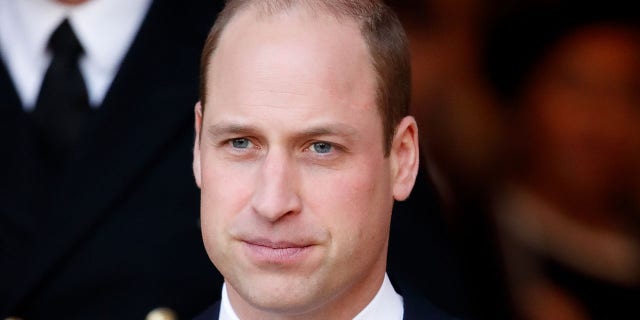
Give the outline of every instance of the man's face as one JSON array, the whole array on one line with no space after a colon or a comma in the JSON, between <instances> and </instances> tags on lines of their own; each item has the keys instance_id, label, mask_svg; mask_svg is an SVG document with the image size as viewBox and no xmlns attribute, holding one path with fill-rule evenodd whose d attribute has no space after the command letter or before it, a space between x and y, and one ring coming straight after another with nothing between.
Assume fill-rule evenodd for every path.
<instances>
[{"instance_id":1,"label":"man's face","mask_svg":"<svg viewBox=\"0 0 640 320\"><path fill-rule=\"evenodd\" d=\"M307 317L318 310L340 310L351 304L361 309L369 300L347 298L357 296L371 299L382 281L385 268L389 226L393 199L406 197L410 188L394 185L396 168L394 155L385 158L382 122L376 106L376 78L366 46L355 23L294 9L271 17L258 17L251 11L241 12L229 23L211 60L204 116L196 110L196 129L199 136L194 152L194 172L201 191L202 236L209 256L226 279L232 304L241 317L265 317L263 312Z\"/></svg>"}]
</instances>

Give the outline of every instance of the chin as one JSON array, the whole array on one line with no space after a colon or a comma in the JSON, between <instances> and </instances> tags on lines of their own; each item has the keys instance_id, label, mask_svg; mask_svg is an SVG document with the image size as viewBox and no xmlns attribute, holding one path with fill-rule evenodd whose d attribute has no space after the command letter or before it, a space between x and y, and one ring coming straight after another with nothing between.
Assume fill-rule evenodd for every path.
<instances>
[{"instance_id":1,"label":"chin","mask_svg":"<svg viewBox=\"0 0 640 320\"><path fill-rule=\"evenodd\" d=\"M251 281L249 276L244 278L239 291L240 295L255 308L265 312L270 312L282 314L300 314L316 308L315 304L324 299L318 297L319 293L314 291L319 287L314 282L307 277L297 277L276 275L267 277L262 275L257 277L264 280L260 281Z\"/></svg>"}]
</instances>

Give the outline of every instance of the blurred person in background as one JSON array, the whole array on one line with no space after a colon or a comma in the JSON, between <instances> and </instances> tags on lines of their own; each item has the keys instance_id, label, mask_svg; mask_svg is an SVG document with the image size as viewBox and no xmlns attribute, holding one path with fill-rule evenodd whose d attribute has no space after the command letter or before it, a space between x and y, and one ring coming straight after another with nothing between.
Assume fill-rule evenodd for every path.
<instances>
[{"instance_id":1,"label":"blurred person in background","mask_svg":"<svg viewBox=\"0 0 640 320\"><path fill-rule=\"evenodd\" d=\"M639 239L640 208L638 200L640 164L640 32L637 12L610 3L594 5L582 2L523 7L496 21L488 34L485 52L488 79L498 99L504 106L510 157L503 159L508 170L504 181L494 194L493 210L509 290L517 319L640 319L640 243Z\"/></svg>"},{"instance_id":2,"label":"blurred person in background","mask_svg":"<svg viewBox=\"0 0 640 320\"><path fill-rule=\"evenodd\" d=\"M210 264L202 245L199 227L199 192L191 176L193 129L192 105L198 98L198 62L203 42L221 4L214 1L126 0L0 0L0 137L2 146L0 188L0 318L13 316L30 319L170 319L191 317L219 294L215 289L223 281Z\"/></svg>"},{"instance_id":3,"label":"blurred person in background","mask_svg":"<svg viewBox=\"0 0 640 320\"><path fill-rule=\"evenodd\" d=\"M389 0L389 4L396 10L407 32L411 51L412 73L411 111L420 125L421 168L415 188L410 198L399 205L392 221L392 237L390 247L390 267L400 264L403 272L409 273L430 297L451 312L466 318L500 319L509 318L503 281L492 223L488 216L486 200L487 194L500 168L494 165L500 156L501 124L491 97L487 93L478 65L478 54L480 37L485 21L499 6L497 1L471 0L454 1L442 0ZM422 255L439 257L424 263L415 260L415 244L419 244Z\"/></svg>"}]
</instances>

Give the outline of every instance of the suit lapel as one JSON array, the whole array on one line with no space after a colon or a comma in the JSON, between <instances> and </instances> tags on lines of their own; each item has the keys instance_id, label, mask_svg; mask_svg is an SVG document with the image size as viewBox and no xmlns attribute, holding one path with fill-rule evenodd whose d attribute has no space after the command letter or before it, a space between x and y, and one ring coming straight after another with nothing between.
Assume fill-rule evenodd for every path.
<instances>
[{"instance_id":1,"label":"suit lapel","mask_svg":"<svg viewBox=\"0 0 640 320\"><path fill-rule=\"evenodd\" d=\"M193 320L205 320L218 319L220 315L221 303L220 299L217 302L195 317Z\"/></svg>"},{"instance_id":2,"label":"suit lapel","mask_svg":"<svg viewBox=\"0 0 640 320\"><path fill-rule=\"evenodd\" d=\"M181 30L164 30L163 22L173 11L165 5L171 2L155 1L150 10L133 45L123 63L103 103L92 120L85 143L68 178L57 191L52 212L42 225L37 247L30 263L32 268L19 288L23 290L14 296L16 303L25 298L66 256L71 254L75 244L90 236L100 222L106 219L126 190L134 185L139 177L145 173L145 167L162 152L163 146L171 141L172 137L193 126L192 111L197 98L198 62L192 60L199 55L200 46L193 46L194 52L189 52L178 40L167 36L173 34L179 35ZM140 85L149 83L153 86Z\"/></svg>"},{"instance_id":3,"label":"suit lapel","mask_svg":"<svg viewBox=\"0 0 640 320\"><path fill-rule=\"evenodd\" d=\"M28 116L23 110L17 92L1 59L0 60L0 147L2 151L0 159L0 232L0 316L7 305L8 300L12 298L25 270L25 265L28 258L25 254L33 244L33 239L35 223L31 214L32 198L36 176L35 149L32 138L32 133Z\"/></svg>"},{"instance_id":4,"label":"suit lapel","mask_svg":"<svg viewBox=\"0 0 640 320\"><path fill-rule=\"evenodd\" d=\"M0 135L1 147L3 152L0 158L0 164L3 169L0 178L0 200L2 204L1 209L0 219L10 216L14 219L24 218L28 209L26 195L33 180L33 170L34 162L32 161L34 148L31 138L31 129L28 114L24 112L16 90L3 63L0 58ZM0 220L0 231L4 231L5 225L1 224L6 221Z\"/></svg>"},{"instance_id":5,"label":"suit lapel","mask_svg":"<svg viewBox=\"0 0 640 320\"><path fill-rule=\"evenodd\" d=\"M20 159L25 149L29 149L26 144L25 129L27 122L26 115L22 109L21 104L4 63L0 59L0 138L3 153L0 159L0 164L3 169L0 174L0 200L2 204L0 215L0 239L8 232L14 232L16 225L22 224L17 221L24 217L23 213L26 209L23 202L16 198L24 188L22 184L26 180L23 175L27 172L26 163Z\"/></svg>"}]
</instances>

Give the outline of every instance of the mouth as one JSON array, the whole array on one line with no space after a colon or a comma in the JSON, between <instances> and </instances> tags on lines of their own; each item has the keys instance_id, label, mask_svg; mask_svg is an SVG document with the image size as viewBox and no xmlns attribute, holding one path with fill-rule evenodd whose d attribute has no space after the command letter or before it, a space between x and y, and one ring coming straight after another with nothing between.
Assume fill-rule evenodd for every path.
<instances>
[{"instance_id":1,"label":"mouth","mask_svg":"<svg viewBox=\"0 0 640 320\"><path fill-rule=\"evenodd\" d=\"M311 251L312 246L311 244L282 241L273 241L262 239L255 239L251 240L242 240L246 249L246 253L253 262L259 265L290 265L302 262L307 254Z\"/></svg>"}]
</instances>

